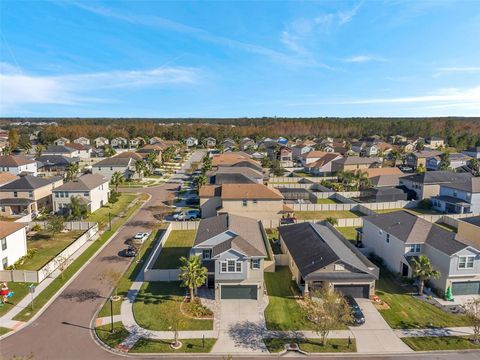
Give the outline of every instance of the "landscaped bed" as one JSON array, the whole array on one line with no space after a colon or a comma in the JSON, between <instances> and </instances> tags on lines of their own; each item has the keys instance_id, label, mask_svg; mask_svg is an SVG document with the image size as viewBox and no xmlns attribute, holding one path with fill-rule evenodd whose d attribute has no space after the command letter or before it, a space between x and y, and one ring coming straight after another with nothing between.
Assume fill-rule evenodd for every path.
<instances>
[{"instance_id":1,"label":"landscaped bed","mask_svg":"<svg viewBox=\"0 0 480 360\"><path fill-rule=\"evenodd\" d=\"M317 199L317 204L336 204L341 203L341 202L333 198L325 198L323 199Z\"/></svg>"},{"instance_id":2,"label":"landscaped bed","mask_svg":"<svg viewBox=\"0 0 480 360\"><path fill-rule=\"evenodd\" d=\"M471 341L469 337L453 336L442 336L440 337L412 337L402 338L403 341L411 348L416 351L427 351L450 350L473 349L480 349L480 344L475 344Z\"/></svg>"},{"instance_id":3,"label":"landscaped bed","mask_svg":"<svg viewBox=\"0 0 480 360\"><path fill-rule=\"evenodd\" d=\"M180 257L188 257L190 249L192 247L196 232L193 230L173 230L166 240L160 253L153 266L153 269L176 269L181 266Z\"/></svg>"},{"instance_id":4,"label":"landscaped bed","mask_svg":"<svg viewBox=\"0 0 480 360\"><path fill-rule=\"evenodd\" d=\"M268 237L269 242L271 246L272 250L274 254L282 254L281 248L278 239L278 231L277 227L272 229L267 229L265 230Z\"/></svg>"},{"instance_id":5,"label":"landscaped bed","mask_svg":"<svg viewBox=\"0 0 480 360\"><path fill-rule=\"evenodd\" d=\"M276 353L283 351L285 349L285 345L294 343L299 345L300 350L311 353L319 353L342 352L356 352L356 348L355 339L351 339L351 344L349 345L348 339L328 339L327 344L322 346L319 339L313 339L301 338L297 339L275 338L264 338L264 342L269 352Z\"/></svg>"},{"instance_id":6,"label":"landscaped bed","mask_svg":"<svg viewBox=\"0 0 480 360\"><path fill-rule=\"evenodd\" d=\"M174 350L170 345L174 340L154 340L141 338L137 342L129 352L132 353L206 353L210 352L216 341L216 339L209 338L203 339L180 339L183 345L180 349Z\"/></svg>"},{"instance_id":7,"label":"landscaped bed","mask_svg":"<svg viewBox=\"0 0 480 360\"><path fill-rule=\"evenodd\" d=\"M363 214L356 211L341 210L337 211L295 211L295 217L300 220L325 220L326 218L333 217L337 219L348 218L356 218L362 216Z\"/></svg>"},{"instance_id":8,"label":"landscaped bed","mask_svg":"<svg viewBox=\"0 0 480 360\"><path fill-rule=\"evenodd\" d=\"M129 333L123 326L122 322L114 322L113 325L113 333L111 333L111 324L109 324L97 327L95 329L96 334L101 341L112 348L116 348L120 344L128 337Z\"/></svg>"},{"instance_id":9,"label":"landscaped bed","mask_svg":"<svg viewBox=\"0 0 480 360\"><path fill-rule=\"evenodd\" d=\"M174 312L178 313L182 320L180 325L179 330L213 330L213 320L209 319L193 319L182 314L180 307L185 296L186 292L185 288L180 287L180 282L145 282L142 286L140 291L133 305L133 312L138 325L144 328L152 330L169 330L169 326L166 320L167 314Z\"/></svg>"},{"instance_id":10,"label":"landscaped bed","mask_svg":"<svg viewBox=\"0 0 480 360\"><path fill-rule=\"evenodd\" d=\"M389 308L379 310L383 317L392 328L416 328L439 327L446 327L469 326L467 316L448 313L443 310L421 300L416 298L412 294L417 294L417 288L406 284L400 284L399 280L392 275L387 269L382 267L380 270L380 278L377 282L377 295L387 304Z\"/></svg>"},{"instance_id":11,"label":"landscaped bed","mask_svg":"<svg viewBox=\"0 0 480 360\"><path fill-rule=\"evenodd\" d=\"M31 270L35 271L40 269L61 252L79 237L82 235L83 231L71 231L58 233L53 236L48 232L44 230L37 232L33 235L27 237L27 247L29 250L34 249L35 252L31 258L25 260L23 264L18 264L15 269L27 270Z\"/></svg>"}]
</instances>

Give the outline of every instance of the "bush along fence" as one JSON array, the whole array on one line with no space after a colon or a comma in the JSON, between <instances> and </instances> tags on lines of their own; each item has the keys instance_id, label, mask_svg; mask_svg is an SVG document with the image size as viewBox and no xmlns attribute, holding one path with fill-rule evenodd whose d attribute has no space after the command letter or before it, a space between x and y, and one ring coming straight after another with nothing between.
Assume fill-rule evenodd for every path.
<instances>
[{"instance_id":1,"label":"bush along fence","mask_svg":"<svg viewBox=\"0 0 480 360\"><path fill-rule=\"evenodd\" d=\"M85 232L40 269L35 271L33 270L4 270L0 271L0 281L25 282L40 283L57 269L60 267L65 267L69 264L69 260L71 256L85 245L89 241L95 240L98 234L98 224L93 222L65 222L65 229L70 230L85 230ZM29 223L30 228L37 224L45 226L46 225L42 222Z\"/></svg>"},{"instance_id":2,"label":"bush along fence","mask_svg":"<svg viewBox=\"0 0 480 360\"><path fill-rule=\"evenodd\" d=\"M155 269L154 265L162 250L164 245L168 238L171 232L174 228L174 224L178 223L170 223L160 239L158 241L148 260L144 269L144 281L148 282L151 281L178 281L179 269ZM180 222L184 224L191 223L196 223L194 222ZM180 229L174 229L176 230L187 230L185 229Z\"/></svg>"}]
</instances>

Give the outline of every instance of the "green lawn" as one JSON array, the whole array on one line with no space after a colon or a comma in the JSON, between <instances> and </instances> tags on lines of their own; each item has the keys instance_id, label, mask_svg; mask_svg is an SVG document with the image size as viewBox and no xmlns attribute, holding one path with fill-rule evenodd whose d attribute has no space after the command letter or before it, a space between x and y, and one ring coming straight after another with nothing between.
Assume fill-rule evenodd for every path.
<instances>
[{"instance_id":1,"label":"green lawn","mask_svg":"<svg viewBox=\"0 0 480 360\"><path fill-rule=\"evenodd\" d=\"M23 264L17 266L18 269L35 271L40 269L74 241L83 234L83 231L73 231L58 233L52 239L52 234L45 231L39 231L35 235L27 237L27 248L37 250L33 257L25 260Z\"/></svg>"},{"instance_id":2,"label":"green lawn","mask_svg":"<svg viewBox=\"0 0 480 360\"><path fill-rule=\"evenodd\" d=\"M380 310L380 312L389 325L393 328L425 328L430 326L441 327L468 326L468 321L465 316L448 313L432 305L413 297L411 294L417 292L417 289L407 285L401 285L395 277L385 268L380 268L380 278L377 282L377 295L385 302L389 305L390 309L384 310Z\"/></svg>"},{"instance_id":3,"label":"green lawn","mask_svg":"<svg viewBox=\"0 0 480 360\"><path fill-rule=\"evenodd\" d=\"M452 336L444 336L442 337L412 337L402 338L402 342L403 341L411 348L416 351L424 351L447 350L477 349L480 349L480 344L474 344L468 337Z\"/></svg>"},{"instance_id":4,"label":"green lawn","mask_svg":"<svg viewBox=\"0 0 480 360\"><path fill-rule=\"evenodd\" d=\"M341 202L335 199L331 198L326 198L322 199L317 199L317 204L336 204L341 203Z\"/></svg>"},{"instance_id":5,"label":"green lawn","mask_svg":"<svg viewBox=\"0 0 480 360\"><path fill-rule=\"evenodd\" d=\"M283 351L286 344L293 343L299 344L300 349L306 352L311 353L319 353L342 352L356 352L356 348L355 339L351 339L351 345L348 344L348 339L328 339L327 344L322 346L319 339L308 339L302 338L298 339L278 338L264 338L264 342L267 347L268 351L272 353L277 353Z\"/></svg>"},{"instance_id":6,"label":"green lawn","mask_svg":"<svg viewBox=\"0 0 480 360\"><path fill-rule=\"evenodd\" d=\"M11 331L13 330L7 328L1 327L0 328L0 336L1 336Z\"/></svg>"},{"instance_id":7,"label":"green lawn","mask_svg":"<svg viewBox=\"0 0 480 360\"><path fill-rule=\"evenodd\" d=\"M355 244L357 242L356 238L357 234L356 227L338 227L336 228L346 239Z\"/></svg>"},{"instance_id":8,"label":"green lawn","mask_svg":"<svg viewBox=\"0 0 480 360\"><path fill-rule=\"evenodd\" d=\"M185 288L180 287L180 282L144 282L133 306L134 315L137 322L141 327L152 330L168 330L169 326L165 320L164 314L172 312L180 313L180 305L184 298L186 292ZM205 320L194 319L181 315L179 315L183 320L179 330L213 330L213 320L209 319Z\"/></svg>"},{"instance_id":9,"label":"green lawn","mask_svg":"<svg viewBox=\"0 0 480 360\"><path fill-rule=\"evenodd\" d=\"M34 302L35 306L33 311L28 307L23 310L13 318L14 320L21 321L27 321L41 309L48 301L51 297L55 295L66 282L70 280L73 276L95 253L104 244L108 241L118 228L124 224L141 205L143 202L139 202L127 209L122 217L114 222L111 230L107 230L75 260L63 271L63 279L59 276L38 295Z\"/></svg>"},{"instance_id":10,"label":"green lawn","mask_svg":"<svg viewBox=\"0 0 480 360\"><path fill-rule=\"evenodd\" d=\"M374 210L376 213L381 214L389 213L397 211L406 210L402 208L395 208L393 209L386 209L378 210Z\"/></svg>"},{"instance_id":11,"label":"green lawn","mask_svg":"<svg viewBox=\"0 0 480 360\"><path fill-rule=\"evenodd\" d=\"M129 333L123 326L122 322L114 322L113 325L113 333L110 332L111 328L111 324L109 324L94 328L99 339L104 343L112 348L116 348L120 344L128 337Z\"/></svg>"},{"instance_id":12,"label":"green lawn","mask_svg":"<svg viewBox=\"0 0 480 360\"><path fill-rule=\"evenodd\" d=\"M282 254L282 253L279 242L278 241L278 229L276 228L272 228L274 229L267 229L265 230L268 237L269 242L271 247L274 254Z\"/></svg>"},{"instance_id":13,"label":"green lawn","mask_svg":"<svg viewBox=\"0 0 480 360\"><path fill-rule=\"evenodd\" d=\"M159 239L165 230L164 228L154 231L153 231L149 238L143 243L138 252L137 258L144 260L140 262L133 261L117 283L116 290L117 295L121 296L122 298L126 296L134 280L154 249L155 243L154 239ZM107 300L97 316L100 317L110 316L110 304ZM113 315L120 315L121 301L113 302Z\"/></svg>"},{"instance_id":14,"label":"green lawn","mask_svg":"<svg viewBox=\"0 0 480 360\"><path fill-rule=\"evenodd\" d=\"M313 328L304 311L293 297L301 295L296 283L291 280L291 273L288 267L284 267L277 267L275 272L271 273L264 273L265 283L267 288L269 299L269 303L265 311L265 317L267 328L273 330L310 330Z\"/></svg>"},{"instance_id":15,"label":"green lawn","mask_svg":"<svg viewBox=\"0 0 480 360\"><path fill-rule=\"evenodd\" d=\"M173 230L170 234L153 266L154 269L175 269L180 268L181 264L179 259L183 256L188 257L190 249L192 247L196 232L193 230Z\"/></svg>"},{"instance_id":16,"label":"green lawn","mask_svg":"<svg viewBox=\"0 0 480 360\"><path fill-rule=\"evenodd\" d=\"M86 221L96 222L99 223L99 227L100 229L104 228L108 226L109 218L109 212L112 219L126 209L128 205L132 203L138 195L132 194L122 193L119 197L117 202L113 204L108 203L104 206L88 216L85 220Z\"/></svg>"},{"instance_id":17,"label":"green lawn","mask_svg":"<svg viewBox=\"0 0 480 360\"><path fill-rule=\"evenodd\" d=\"M457 228L454 227L442 222L443 223L437 223L435 224L441 227L446 230L453 232L457 232Z\"/></svg>"},{"instance_id":18,"label":"green lawn","mask_svg":"<svg viewBox=\"0 0 480 360\"><path fill-rule=\"evenodd\" d=\"M342 210L337 211L299 211L295 212L295 218L302 220L323 220L329 217L333 217L337 219L348 218L356 218L362 215L361 213L354 211Z\"/></svg>"},{"instance_id":19,"label":"green lawn","mask_svg":"<svg viewBox=\"0 0 480 360\"><path fill-rule=\"evenodd\" d=\"M10 290L14 292L13 296L7 299L7 301L4 305L0 303L0 317L9 311L30 292L28 286L31 284L27 283L13 282L8 282L8 286Z\"/></svg>"},{"instance_id":20,"label":"green lawn","mask_svg":"<svg viewBox=\"0 0 480 360\"><path fill-rule=\"evenodd\" d=\"M172 349L170 345L174 340L153 340L141 338L137 342L134 346L128 353L206 353L210 352L216 341L216 339L207 338L203 340L201 339L179 339L184 344L180 349L176 350Z\"/></svg>"}]
</instances>

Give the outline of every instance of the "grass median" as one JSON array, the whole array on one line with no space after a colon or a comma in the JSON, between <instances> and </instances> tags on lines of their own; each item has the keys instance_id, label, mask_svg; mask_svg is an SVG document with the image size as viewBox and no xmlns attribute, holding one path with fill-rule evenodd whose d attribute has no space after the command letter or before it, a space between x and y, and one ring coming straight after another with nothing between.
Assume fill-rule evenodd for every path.
<instances>
[{"instance_id":1,"label":"grass median","mask_svg":"<svg viewBox=\"0 0 480 360\"><path fill-rule=\"evenodd\" d=\"M450 350L480 349L480 344L476 344L469 339L469 337L457 336L440 336L438 337L412 337L402 338L402 341L415 351L427 351Z\"/></svg>"},{"instance_id":2,"label":"grass median","mask_svg":"<svg viewBox=\"0 0 480 360\"><path fill-rule=\"evenodd\" d=\"M301 338L297 339L279 338L265 338L264 342L267 348L270 353L279 353L285 349L285 345L294 343L299 345L299 348L303 351L310 353L323 353L346 352L356 352L356 348L355 339L351 339L350 345L348 339L328 339L327 344L323 345L320 343L320 339L313 339Z\"/></svg>"},{"instance_id":3,"label":"grass median","mask_svg":"<svg viewBox=\"0 0 480 360\"><path fill-rule=\"evenodd\" d=\"M92 244L76 259L64 270L63 277L57 277L35 298L33 311L29 305L12 319L19 321L28 321L62 288L77 272L111 237L132 215L143 203L143 201L138 201L137 203L126 210L124 216L112 224L112 229L106 231Z\"/></svg>"}]
</instances>

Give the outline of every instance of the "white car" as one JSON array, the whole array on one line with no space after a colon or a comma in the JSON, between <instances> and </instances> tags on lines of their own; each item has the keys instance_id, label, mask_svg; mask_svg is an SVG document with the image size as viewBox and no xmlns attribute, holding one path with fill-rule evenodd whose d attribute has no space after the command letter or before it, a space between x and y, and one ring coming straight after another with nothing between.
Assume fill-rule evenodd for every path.
<instances>
[{"instance_id":1,"label":"white car","mask_svg":"<svg viewBox=\"0 0 480 360\"><path fill-rule=\"evenodd\" d=\"M147 232L138 232L133 238L133 242L138 243L142 243L147 240L150 234Z\"/></svg>"},{"instance_id":2,"label":"white car","mask_svg":"<svg viewBox=\"0 0 480 360\"><path fill-rule=\"evenodd\" d=\"M200 217L200 211L198 210L189 210L176 214L173 215L173 218L178 221L186 221L195 219Z\"/></svg>"}]
</instances>

